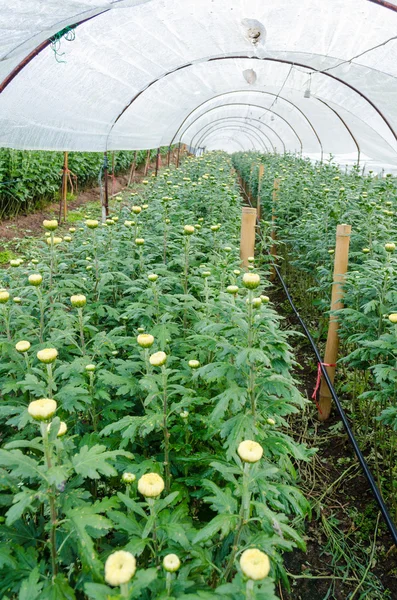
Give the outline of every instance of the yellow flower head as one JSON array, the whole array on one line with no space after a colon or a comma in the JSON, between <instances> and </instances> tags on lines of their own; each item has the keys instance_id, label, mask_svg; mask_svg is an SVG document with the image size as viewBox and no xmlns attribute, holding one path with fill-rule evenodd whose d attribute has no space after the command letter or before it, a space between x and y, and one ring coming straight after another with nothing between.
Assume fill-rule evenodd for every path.
<instances>
[{"instance_id":1,"label":"yellow flower head","mask_svg":"<svg viewBox=\"0 0 397 600\"><path fill-rule=\"evenodd\" d=\"M144 245L145 241L144 238L136 238L135 241L136 245L140 246Z\"/></svg>"},{"instance_id":2,"label":"yellow flower head","mask_svg":"<svg viewBox=\"0 0 397 600\"><path fill-rule=\"evenodd\" d=\"M61 421L57 435L57 437L61 437L66 434L67 430L67 426L65 422ZM52 424L51 422L47 427L47 431L50 432L50 431Z\"/></svg>"},{"instance_id":3,"label":"yellow flower head","mask_svg":"<svg viewBox=\"0 0 397 600\"><path fill-rule=\"evenodd\" d=\"M79 308L85 306L87 301L86 296L82 294L79 294L71 296L70 300L73 307Z\"/></svg>"},{"instance_id":4,"label":"yellow flower head","mask_svg":"<svg viewBox=\"0 0 397 600\"><path fill-rule=\"evenodd\" d=\"M33 274L28 277L29 284L33 286L40 286L43 280L43 278L41 274Z\"/></svg>"},{"instance_id":5,"label":"yellow flower head","mask_svg":"<svg viewBox=\"0 0 397 600\"><path fill-rule=\"evenodd\" d=\"M260 278L258 274L254 273L245 273L243 277L243 284L246 288L251 289L256 289L260 284Z\"/></svg>"},{"instance_id":6,"label":"yellow flower head","mask_svg":"<svg viewBox=\"0 0 397 600\"><path fill-rule=\"evenodd\" d=\"M159 475L155 473L149 473L144 475L139 479L138 484L138 490L144 497L151 498L155 498L159 496L164 489L164 482L163 478Z\"/></svg>"},{"instance_id":7,"label":"yellow flower head","mask_svg":"<svg viewBox=\"0 0 397 600\"><path fill-rule=\"evenodd\" d=\"M390 322L396 324L397 322L397 313L393 313L389 315L389 318L388 316Z\"/></svg>"},{"instance_id":8,"label":"yellow flower head","mask_svg":"<svg viewBox=\"0 0 397 600\"><path fill-rule=\"evenodd\" d=\"M44 220L43 222L43 226L46 230L50 231L54 231L57 229L58 225L58 221L56 220Z\"/></svg>"},{"instance_id":9,"label":"yellow flower head","mask_svg":"<svg viewBox=\"0 0 397 600\"><path fill-rule=\"evenodd\" d=\"M31 345L29 341L22 340L15 345L16 350L19 352L24 353L28 351L30 349Z\"/></svg>"},{"instance_id":10,"label":"yellow flower head","mask_svg":"<svg viewBox=\"0 0 397 600\"><path fill-rule=\"evenodd\" d=\"M137 336L137 341L140 346L144 348L148 348L152 346L154 342L154 337L150 334L149 334L142 333Z\"/></svg>"},{"instance_id":11,"label":"yellow flower head","mask_svg":"<svg viewBox=\"0 0 397 600\"><path fill-rule=\"evenodd\" d=\"M228 287L227 285L226 291L227 293L235 295L238 293L239 289L237 285L229 285Z\"/></svg>"},{"instance_id":12,"label":"yellow flower head","mask_svg":"<svg viewBox=\"0 0 397 600\"><path fill-rule=\"evenodd\" d=\"M98 227L99 225L99 224L98 220L89 219L85 221L86 226L91 229L94 229Z\"/></svg>"},{"instance_id":13,"label":"yellow flower head","mask_svg":"<svg viewBox=\"0 0 397 600\"><path fill-rule=\"evenodd\" d=\"M56 237L52 238L47 238L47 244L50 245L54 245L54 246L59 244L62 243L63 239L60 237Z\"/></svg>"},{"instance_id":14,"label":"yellow flower head","mask_svg":"<svg viewBox=\"0 0 397 600\"><path fill-rule=\"evenodd\" d=\"M1 291L0 294L0 303L7 303L9 300L10 296L9 292L5 291Z\"/></svg>"},{"instance_id":15,"label":"yellow flower head","mask_svg":"<svg viewBox=\"0 0 397 600\"><path fill-rule=\"evenodd\" d=\"M137 215L141 213L142 209L140 206L134 205L133 207L132 205L131 211L135 214Z\"/></svg>"},{"instance_id":16,"label":"yellow flower head","mask_svg":"<svg viewBox=\"0 0 397 600\"><path fill-rule=\"evenodd\" d=\"M169 554L164 557L163 562L163 566L165 570L172 573L172 572L176 572L179 568L181 564L179 557L175 554Z\"/></svg>"},{"instance_id":17,"label":"yellow flower head","mask_svg":"<svg viewBox=\"0 0 397 600\"><path fill-rule=\"evenodd\" d=\"M52 348L46 348L48 349L44 349L37 352L37 357L39 361L44 363L47 364L53 363L56 359L58 355L58 353L56 349Z\"/></svg>"},{"instance_id":18,"label":"yellow flower head","mask_svg":"<svg viewBox=\"0 0 397 600\"><path fill-rule=\"evenodd\" d=\"M240 561L240 566L243 573L248 579L259 580L266 578L270 570L270 562L267 555L258 549L248 549L241 554Z\"/></svg>"},{"instance_id":19,"label":"yellow flower head","mask_svg":"<svg viewBox=\"0 0 397 600\"><path fill-rule=\"evenodd\" d=\"M262 446L258 443L254 441L249 440L245 440L239 444L237 451L240 457L244 462L253 463L257 462L261 459L263 454L263 450Z\"/></svg>"},{"instance_id":20,"label":"yellow flower head","mask_svg":"<svg viewBox=\"0 0 397 600\"><path fill-rule=\"evenodd\" d=\"M200 366L200 362L198 360L192 359L193 360L189 360L188 364L190 368L195 369L199 368Z\"/></svg>"},{"instance_id":21,"label":"yellow flower head","mask_svg":"<svg viewBox=\"0 0 397 600\"><path fill-rule=\"evenodd\" d=\"M57 404L55 400L45 398L33 401L28 405L28 412L35 420L44 421L50 420L54 415L57 408Z\"/></svg>"},{"instance_id":22,"label":"yellow flower head","mask_svg":"<svg viewBox=\"0 0 397 600\"><path fill-rule=\"evenodd\" d=\"M194 234L195 230L194 226L190 225L185 225L183 231L184 235L190 235Z\"/></svg>"},{"instance_id":23,"label":"yellow flower head","mask_svg":"<svg viewBox=\"0 0 397 600\"><path fill-rule=\"evenodd\" d=\"M122 475L122 480L123 482L128 484L132 483L136 480L136 476L134 473L126 472Z\"/></svg>"},{"instance_id":24,"label":"yellow flower head","mask_svg":"<svg viewBox=\"0 0 397 600\"><path fill-rule=\"evenodd\" d=\"M160 351L151 355L149 359L151 365L154 366L163 366L167 360L167 356L165 352L161 351Z\"/></svg>"},{"instance_id":25,"label":"yellow flower head","mask_svg":"<svg viewBox=\"0 0 397 600\"><path fill-rule=\"evenodd\" d=\"M112 586L118 586L129 582L136 572L136 559L131 553L124 551L116 551L107 558L105 565L105 581Z\"/></svg>"},{"instance_id":26,"label":"yellow flower head","mask_svg":"<svg viewBox=\"0 0 397 600\"><path fill-rule=\"evenodd\" d=\"M152 282L156 282L158 278L158 275L154 273L150 273L148 276L148 280Z\"/></svg>"},{"instance_id":27,"label":"yellow flower head","mask_svg":"<svg viewBox=\"0 0 397 600\"><path fill-rule=\"evenodd\" d=\"M391 253L395 251L396 247L394 243L386 243L384 247L387 252Z\"/></svg>"}]
</instances>

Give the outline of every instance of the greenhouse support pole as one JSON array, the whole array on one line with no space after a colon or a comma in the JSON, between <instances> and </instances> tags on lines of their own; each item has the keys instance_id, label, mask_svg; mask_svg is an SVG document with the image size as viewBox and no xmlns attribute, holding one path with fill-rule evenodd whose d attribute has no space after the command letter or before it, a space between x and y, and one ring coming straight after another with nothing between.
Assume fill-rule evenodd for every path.
<instances>
[{"instance_id":1,"label":"greenhouse support pole","mask_svg":"<svg viewBox=\"0 0 397 600\"><path fill-rule=\"evenodd\" d=\"M157 151L156 157L156 161L155 174L157 178L160 162L160 148L158 148Z\"/></svg>"},{"instance_id":2,"label":"greenhouse support pole","mask_svg":"<svg viewBox=\"0 0 397 600\"><path fill-rule=\"evenodd\" d=\"M67 217L67 201L68 179L69 174L68 163L68 152L65 151L64 154L63 172L62 183L62 196L61 200L60 221L62 218L62 214L65 221L66 221Z\"/></svg>"},{"instance_id":3,"label":"greenhouse support pole","mask_svg":"<svg viewBox=\"0 0 397 600\"><path fill-rule=\"evenodd\" d=\"M242 211L241 232L240 245L240 256L242 264L246 269L249 265L248 258L254 256L255 248L255 229L257 216L257 212L255 208L247 207L243 206Z\"/></svg>"},{"instance_id":4,"label":"greenhouse support pole","mask_svg":"<svg viewBox=\"0 0 397 600\"><path fill-rule=\"evenodd\" d=\"M128 186L130 186L132 180L133 182L135 175L136 163L137 159L137 155L138 151L135 151L133 162L132 161L129 177L128 182Z\"/></svg>"},{"instance_id":5,"label":"greenhouse support pole","mask_svg":"<svg viewBox=\"0 0 397 600\"><path fill-rule=\"evenodd\" d=\"M113 150L112 155L112 170L111 181L112 179L111 186L111 197L115 196L114 195L114 191L115 173L115 154Z\"/></svg>"},{"instance_id":6,"label":"greenhouse support pole","mask_svg":"<svg viewBox=\"0 0 397 600\"><path fill-rule=\"evenodd\" d=\"M146 161L145 163L144 174L145 178L147 176L150 162L150 152L151 154L150 148L149 150L147 150Z\"/></svg>"},{"instance_id":7,"label":"greenhouse support pole","mask_svg":"<svg viewBox=\"0 0 397 600\"><path fill-rule=\"evenodd\" d=\"M276 178L273 185L272 201L272 221L271 236L272 242L271 249L270 253L272 257L274 263L277 254L276 239L277 239L276 230L277 211L276 209L279 197L280 179ZM274 281L276 274L274 269L272 268L270 277L271 281Z\"/></svg>"},{"instance_id":8,"label":"greenhouse support pole","mask_svg":"<svg viewBox=\"0 0 397 600\"><path fill-rule=\"evenodd\" d=\"M109 203L108 182L108 157L107 152L104 152L104 211L105 217L109 217Z\"/></svg>"},{"instance_id":9,"label":"greenhouse support pole","mask_svg":"<svg viewBox=\"0 0 397 600\"><path fill-rule=\"evenodd\" d=\"M171 144L168 149L167 162L167 167L171 166L170 165L171 153Z\"/></svg>"},{"instance_id":10,"label":"greenhouse support pole","mask_svg":"<svg viewBox=\"0 0 397 600\"><path fill-rule=\"evenodd\" d=\"M258 181L257 200L257 213L258 219L260 222L261 216L261 198L260 200L261 186L262 180L264 173L264 168L265 170L264 164L260 164L259 167Z\"/></svg>"},{"instance_id":11,"label":"greenhouse support pole","mask_svg":"<svg viewBox=\"0 0 397 600\"><path fill-rule=\"evenodd\" d=\"M337 225L332 292L331 301L331 311L336 311L343 308L343 285L348 265L348 258L351 230L351 226L346 224ZM339 325L337 317L333 314L330 315L329 326L325 354L324 363L330 380L332 384L334 383L336 363L338 356L339 342L338 329ZM319 408L318 415L320 421L325 421L329 417L331 410L331 392L327 384L322 376L320 391Z\"/></svg>"},{"instance_id":12,"label":"greenhouse support pole","mask_svg":"<svg viewBox=\"0 0 397 600\"><path fill-rule=\"evenodd\" d=\"M180 149L181 143L179 142L177 151L176 164L176 168L179 168L180 156Z\"/></svg>"}]
</instances>

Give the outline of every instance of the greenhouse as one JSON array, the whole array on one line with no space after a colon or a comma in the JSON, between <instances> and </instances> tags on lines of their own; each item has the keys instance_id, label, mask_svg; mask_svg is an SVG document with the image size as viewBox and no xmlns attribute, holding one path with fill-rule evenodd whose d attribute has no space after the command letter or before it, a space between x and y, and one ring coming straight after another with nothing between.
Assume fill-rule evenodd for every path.
<instances>
[{"instance_id":1,"label":"greenhouse","mask_svg":"<svg viewBox=\"0 0 397 600\"><path fill-rule=\"evenodd\" d=\"M61 0L15 0L0 7L0 421L0 598L7 600L397 600L397 3L386 0Z\"/></svg>"}]
</instances>

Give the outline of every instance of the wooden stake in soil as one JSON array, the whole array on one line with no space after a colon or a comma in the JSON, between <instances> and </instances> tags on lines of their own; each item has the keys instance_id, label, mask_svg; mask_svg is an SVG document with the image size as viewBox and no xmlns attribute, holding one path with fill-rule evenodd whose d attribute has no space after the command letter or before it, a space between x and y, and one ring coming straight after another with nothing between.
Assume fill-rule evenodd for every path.
<instances>
[{"instance_id":1,"label":"wooden stake in soil","mask_svg":"<svg viewBox=\"0 0 397 600\"><path fill-rule=\"evenodd\" d=\"M260 222L261 216L261 197L260 199L261 187L262 180L264 173L264 169L265 169L263 164L260 164L259 167L258 181L257 200L257 213L258 219Z\"/></svg>"},{"instance_id":2,"label":"wooden stake in soil","mask_svg":"<svg viewBox=\"0 0 397 600\"><path fill-rule=\"evenodd\" d=\"M170 165L171 153L171 147L170 145L168 149L167 160L167 167L171 166Z\"/></svg>"},{"instance_id":3,"label":"wooden stake in soil","mask_svg":"<svg viewBox=\"0 0 397 600\"><path fill-rule=\"evenodd\" d=\"M351 229L351 225L341 224L337 226L332 293L331 302L331 311L335 311L343 308L343 287L348 264L348 257ZM325 365L335 365L338 357L339 341L338 330L339 324L336 316L331 314L330 319L324 361ZM320 421L325 421L329 417L331 410L331 393L323 377L321 382L318 417ZM327 373L332 383L334 382L335 374L335 366L326 366Z\"/></svg>"},{"instance_id":4,"label":"wooden stake in soil","mask_svg":"<svg viewBox=\"0 0 397 600\"><path fill-rule=\"evenodd\" d=\"M145 178L147 176L150 162L150 157L151 151L149 150L151 149L147 150L147 154L145 166L144 170L144 174Z\"/></svg>"},{"instance_id":5,"label":"wooden stake in soil","mask_svg":"<svg viewBox=\"0 0 397 600\"><path fill-rule=\"evenodd\" d=\"M132 180L133 182L135 175L136 163L137 159L137 155L138 151L135 151L134 158L134 159L132 163L128 181L128 186L130 186Z\"/></svg>"},{"instance_id":6,"label":"wooden stake in soil","mask_svg":"<svg viewBox=\"0 0 397 600\"><path fill-rule=\"evenodd\" d=\"M177 152L176 164L176 168L179 168L180 156L181 145L179 142Z\"/></svg>"},{"instance_id":7,"label":"wooden stake in soil","mask_svg":"<svg viewBox=\"0 0 397 600\"><path fill-rule=\"evenodd\" d=\"M155 173L156 177L157 177L160 164L160 148L158 148L157 151L156 160L156 164Z\"/></svg>"},{"instance_id":8,"label":"wooden stake in soil","mask_svg":"<svg viewBox=\"0 0 397 600\"><path fill-rule=\"evenodd\" d=\"M277 254L277 247L275 242L277 238L276 231L277 210L277 206L279 198L280 179L276 178L273 185L272 201L272 221L271 238L273 242L271 246L270 253L273 258L274 262ZM275 279L276 275L275 271L272 267L270 278L272 282Z\"/></svg>"},{"instance_id":9,"label":"wooden stake in soil","mask_svg":"<svg viewBox=\"0 0 397 600\"><path fill-rule=\"evenodd\" d=\"M240 243L240 257L243 265L246 269L249 265L248 258L254 256L255 246L255 232L257 212L255 208L243 207L242 210L241 236Z\"/></svg>"}]
</instances>

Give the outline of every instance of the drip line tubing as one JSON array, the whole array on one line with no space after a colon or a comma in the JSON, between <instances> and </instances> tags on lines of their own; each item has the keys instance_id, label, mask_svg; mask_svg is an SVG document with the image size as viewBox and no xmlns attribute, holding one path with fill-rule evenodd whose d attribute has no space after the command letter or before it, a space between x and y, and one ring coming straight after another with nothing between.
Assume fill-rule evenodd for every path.
<instances>
[{"instance_id":1,"label":"drip line tubing","mask_svg":"<svg viewBox=\"0 0 397 600\"><path fill-rule=\"evenodd\" d=\"M350 442L353 448L371 490L372 494L378 505L380 511L394 543L397 547L397 528L384 501L369 467L360 449L343 408L325 367L322 358L314 340L307 326L296 307L292 299L287 286L275 262L273 260L272 265L282 286L288 301L306 336L311 346L320 368L324 379L330 391L331 395L341 419Z\"/></svg>"}]
</instances>

